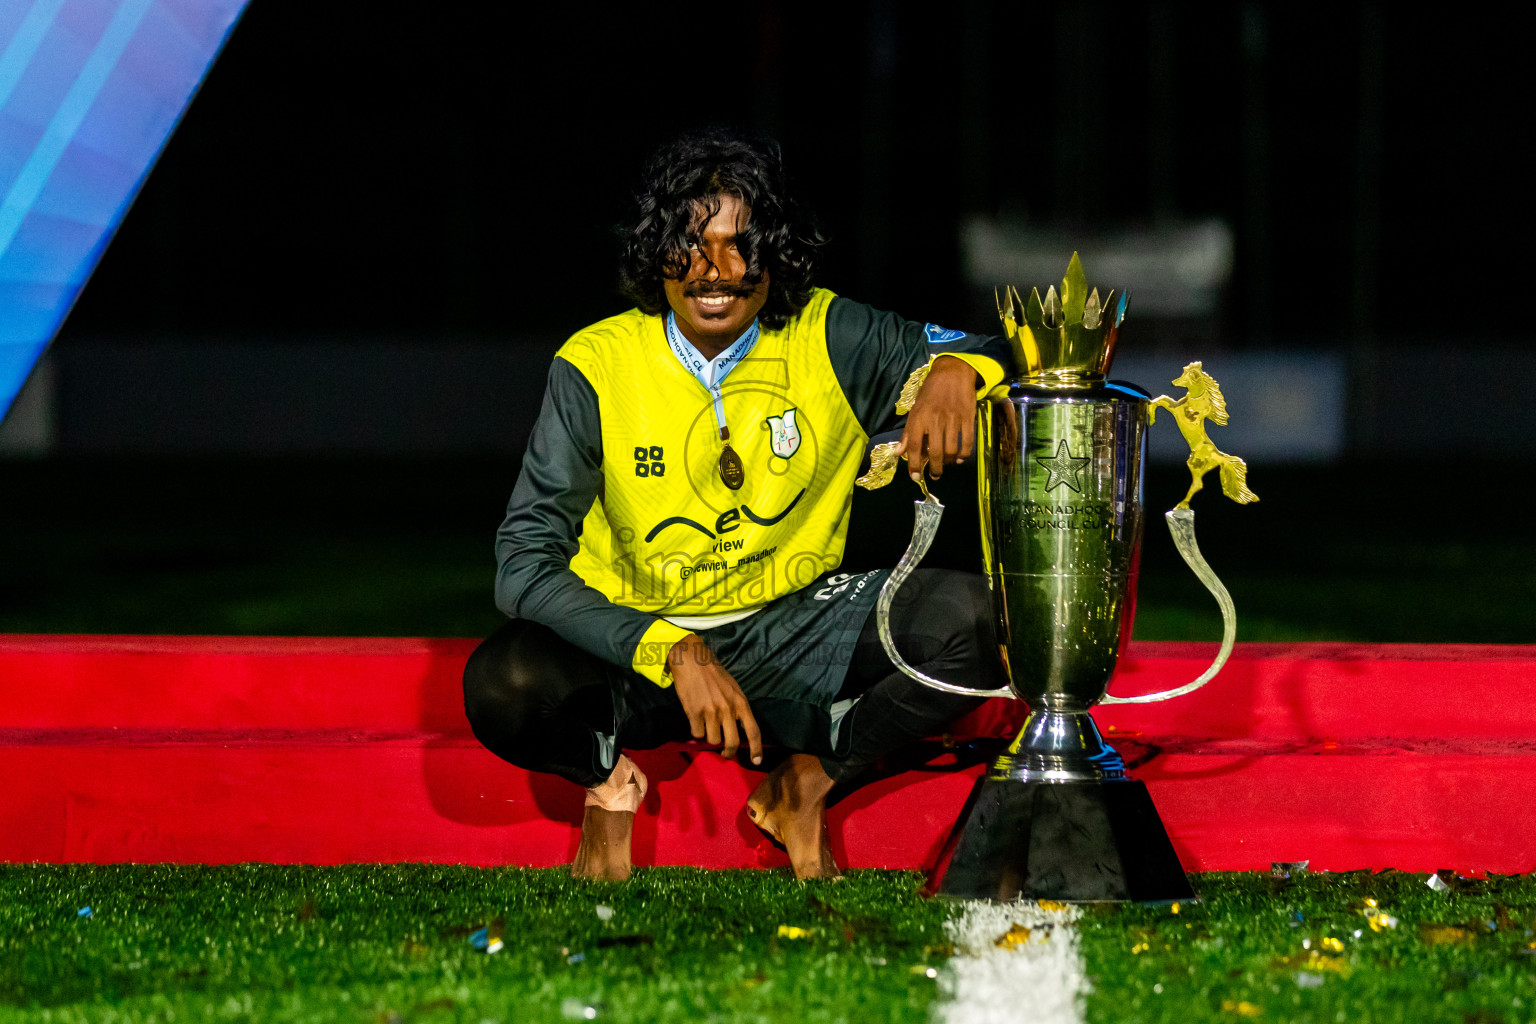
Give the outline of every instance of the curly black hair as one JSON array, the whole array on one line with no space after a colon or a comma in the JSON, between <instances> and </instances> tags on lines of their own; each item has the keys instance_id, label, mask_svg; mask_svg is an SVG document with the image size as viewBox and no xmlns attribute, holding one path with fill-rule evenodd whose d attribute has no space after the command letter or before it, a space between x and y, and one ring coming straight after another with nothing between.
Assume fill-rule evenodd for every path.
<instances>
[{"instance_id":1,"label":"curly black hair","mask_svg":"<svg viewBox=\"0 0 1536 1024\"><path fill-rule=\"evenodd\" d=\"M738 244L746 266L746 281L754 282L769 274L768 296L759 318L768 328L780 328L808 302L819 249L825 242L812 219L789 194L779 145L769 138L718 127L685 134L657 151L646 167L633 223L621 228L620 291L647 314L660 314L668 308L662 279L683 279L690 265L690 246L709 217L698 217L700 207L711 217L718 211L722 194L736 196L750 212L749 224Z\"/></svg>"}]
</instances>

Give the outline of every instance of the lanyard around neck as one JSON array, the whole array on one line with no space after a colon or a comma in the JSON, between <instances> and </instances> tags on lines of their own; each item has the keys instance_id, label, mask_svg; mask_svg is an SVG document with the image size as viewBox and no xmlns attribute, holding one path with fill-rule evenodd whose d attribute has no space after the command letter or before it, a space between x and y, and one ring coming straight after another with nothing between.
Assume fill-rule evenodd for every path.
<instances>
[{"instance_id":1,"label":"lanyard around neck","mask_svg":"<svg viewBox=\"0 0 1536 1024\"><path fill-rule=\"evenodd\" d=\"M753 348L759 336L759 326L756 319L739 338L712 360L707 360L685 339L677 326L674 313L669 312L666 318L666 335L673 353L683 366L712 396L715 419L723 440L728 438L721 386L730 372Z\"/></svg>"}]
</instances>

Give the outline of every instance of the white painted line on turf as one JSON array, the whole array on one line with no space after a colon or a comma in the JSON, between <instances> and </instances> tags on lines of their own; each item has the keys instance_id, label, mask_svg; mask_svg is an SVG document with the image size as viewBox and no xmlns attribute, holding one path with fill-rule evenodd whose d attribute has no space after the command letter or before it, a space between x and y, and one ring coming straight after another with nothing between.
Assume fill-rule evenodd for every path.
<instances>
[{"instance_id":1,"label":"white painted line on turf","mask_svg":"<svg viewBox=\"0 0 1536 1024\"><path fill-rule=\"evenodd\" d=\"M934 1006L933 1018L939 1024L1082 1024L1087 983L1073 922L1081 915L1077 908L1043 909L1034 901L1023 900L1010 904L966 900L945 927L956 953L939 975L941 1001ZM998 946L998 940L1016 926L1030 930L1026 941L1020 931L1014 931L1015 942Z\"/></svg>"}]
</instances>

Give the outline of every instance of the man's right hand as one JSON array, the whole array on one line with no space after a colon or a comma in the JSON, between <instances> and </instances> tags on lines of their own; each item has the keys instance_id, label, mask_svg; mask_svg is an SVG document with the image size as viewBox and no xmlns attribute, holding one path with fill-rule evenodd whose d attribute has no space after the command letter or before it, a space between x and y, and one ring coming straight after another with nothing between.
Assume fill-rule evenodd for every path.
<instances>
[{"instance_id":1,"label":"man's right hand","mask_svg":"<svg viewBox=\"0 0 1536 1024\"><path fill-rule=\"evenodd\" d=\"M719 663L702 639L694 634L688 634L670 648L667 659L676 691L689 722L692 736L712 744L722 744L721 756L728 759L734 758L740 745L741 732L745 734L752 762L760 765L762 761L762 738L748 701L734 678Z\"/></svg>"}]
</instances>

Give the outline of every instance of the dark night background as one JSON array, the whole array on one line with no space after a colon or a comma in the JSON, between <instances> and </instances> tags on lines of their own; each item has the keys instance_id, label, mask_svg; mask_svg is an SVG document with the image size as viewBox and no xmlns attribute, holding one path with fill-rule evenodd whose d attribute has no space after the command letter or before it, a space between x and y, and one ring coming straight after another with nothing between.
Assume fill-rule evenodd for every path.
<instances>
[{"instance_id":1,"label":"dark night background","mask_svg":"<svg viewBox=\"0 0 1536 1024\"><path fill-rule=\"evenodd\" d=\"M645 154L678 129L718 121L772 132L832 240L823 281L834 289L914 317L957 320L971 314L957 263L957 225L965 213L1006 214L1078 230L1214 215L1238 235L1236 270L1220 313L1220 341L1231 346L1349 343L1358 334L1440 342L1474 332L1528 336L1499 300L1521 285L1530 224L1530 67L1519 32L1457 21L1446 8L1360 3L953 3L745 4L732 7L523 6L330 5L254 0L70 319L64 336L185 332L213 342L229 332L471 334L557 340L623 305L613 292L612 237Z\"/></svg>"},{"instance_id":2,"label":"dark night background","mask_svg":"<svg viewBox=\"0 0 1536 1024\"><path fill-rule=\"evenodd\" d=\"M569 333L627 306L615 291L614 234L646 154L678 130L721 121L763 129L782 140L792 174L829 235L823 285L912 318L988 330L996 322L962 270L960 225L977 215L1081 239L1091 282L1095 237L1219 219L1233 232L1233 269L1208 315L1160 320L1133 304L1122 351L1191 348L1206 357L1339 354L1345 373L1344 449L1329 461L1253 465L1261 504L1240 509L1209 493L1202 498L1202 544L1234 590L1247 638L1529 642L1536 555L1519 512L1469 521L1464 502L1519 511L1535 498L1536 431L1523 390L1536 359L1520 300L1530 266L1531 70L1522 34L1488 17L1360 0L1338 4L1129 2L752 4L710 7L321 4L253 0L54 345L53 436L45 452L0 461L9 501L0 630L482 633L492 627L490 546L551 354ZM1210 638L1216 613L1157 529L1149 529L1138 637ZM911 529L907 493L858 498L849 566L892 563ZM1189 480L1177 465L1152 468L1147 504L1166 509ZM974 567L973 534L946 524L951 546L929 559Z\"/></svg>"}]
</instances>

